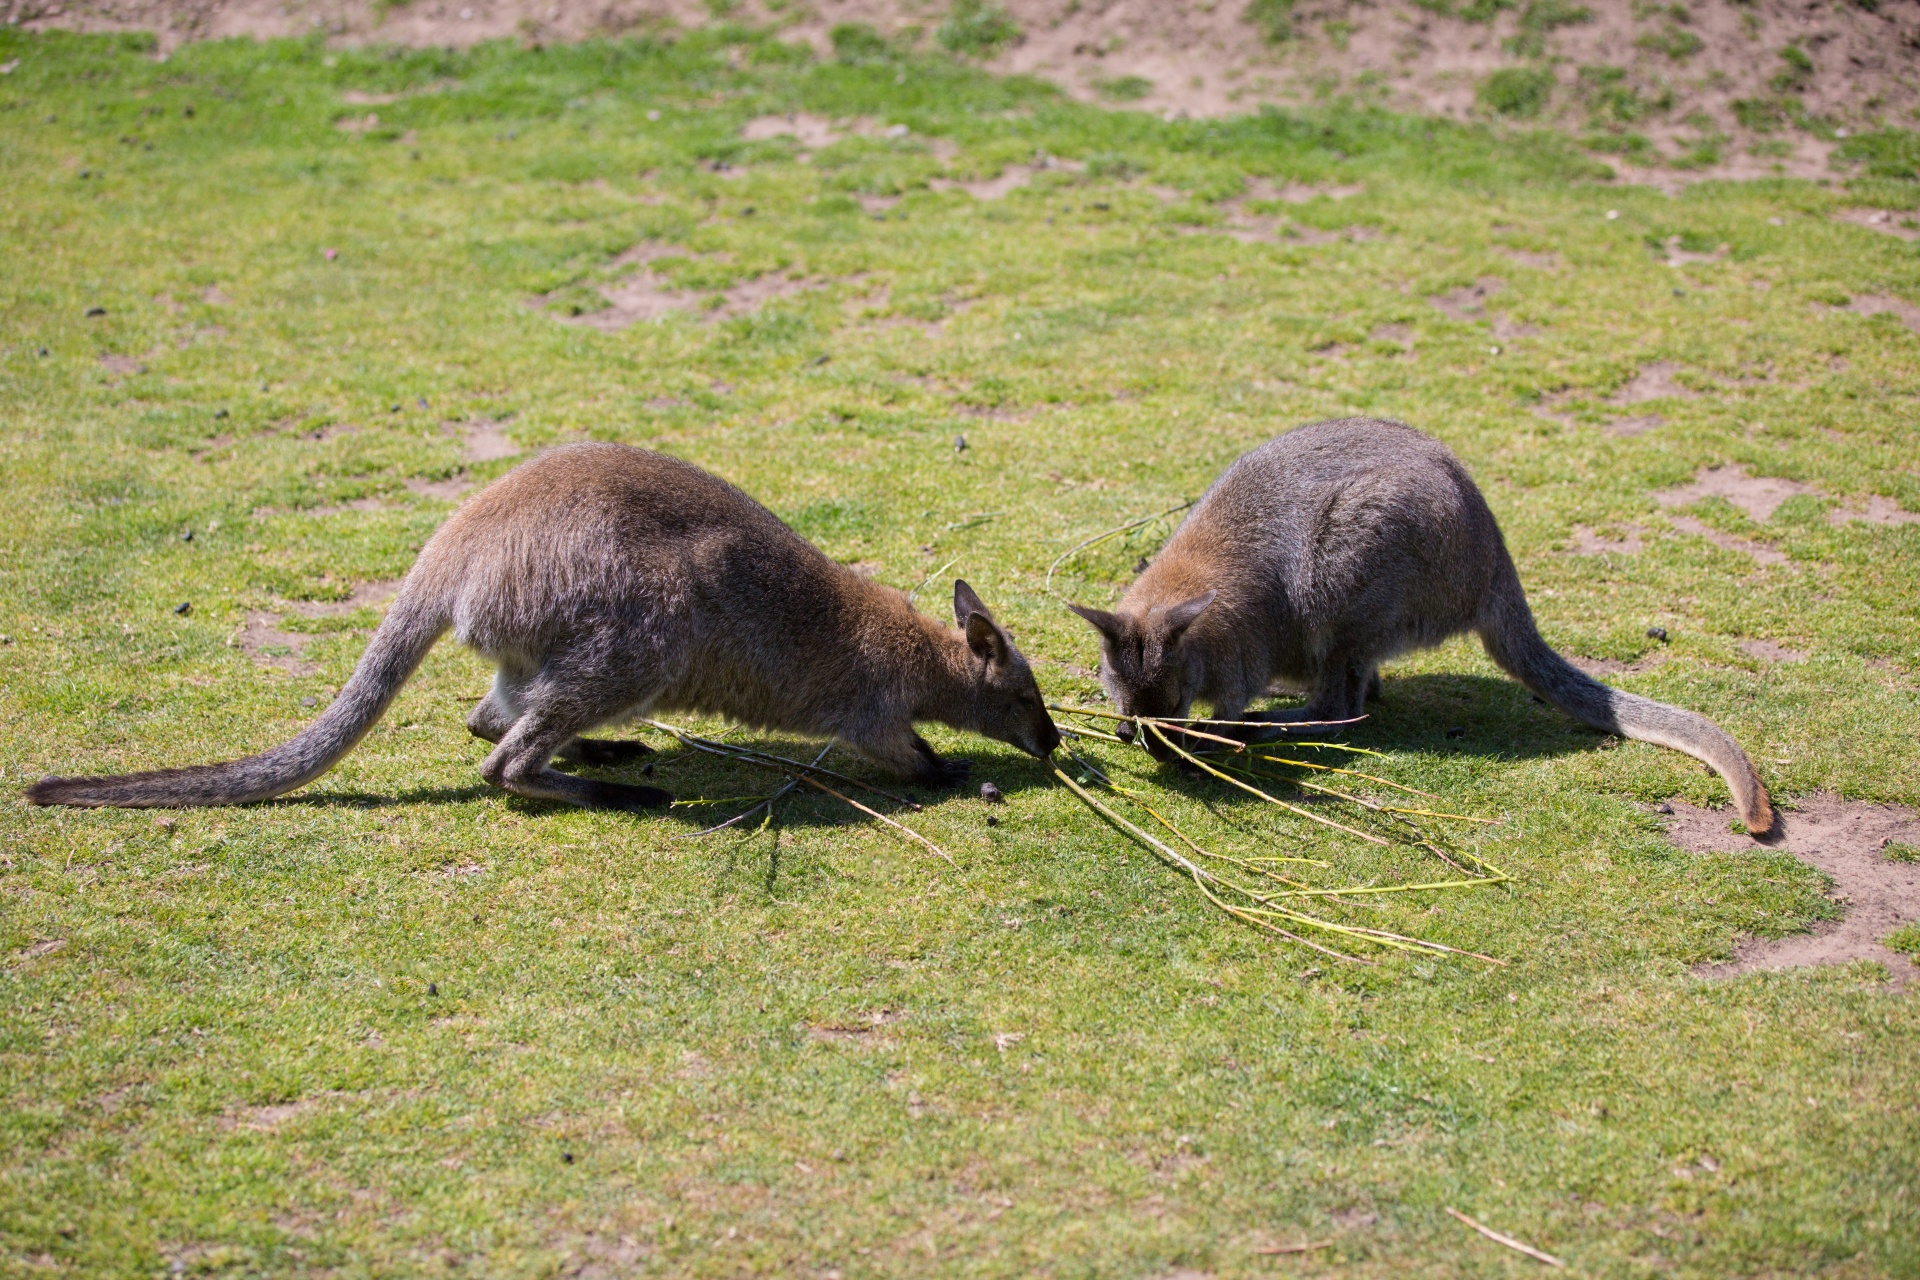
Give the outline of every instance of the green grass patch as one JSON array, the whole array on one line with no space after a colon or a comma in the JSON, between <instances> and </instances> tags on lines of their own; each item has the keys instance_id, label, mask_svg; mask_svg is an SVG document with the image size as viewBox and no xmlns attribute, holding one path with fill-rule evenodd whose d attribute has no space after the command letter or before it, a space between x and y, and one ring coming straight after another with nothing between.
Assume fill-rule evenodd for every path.
<instances>
[{"instance_id":1,"label":"green grass patch","mask_svg":"<svg viewBox=\"0 0 1920 1280\"><path fill-rule=\"evenodd\" d=\"M458 489L513 465L467 444L617 440L672 452L737 482L838 557L938 608L957 574L977 586L1063 701L1096 699L1094 636L1062 599L1110 604L1167 529L1152 522L1047 572L1078 541L1195 496L1239 453L1300 422L1350 413L1399 417L1448 441L1487 492L1548 639L1572 655L1622 664L1607 680L1711 715L1751 749L1772 791L1920 804L1920 526L1829 519L1877 500L1914 512L1920 335L1848 300L1920 297L1920 259L1898 240L1829 215L1909 181L1619 186L1570 138L1346 107L1170 122L842 34L829 60L741 26L536 48L334 49L319 41L186 43L158 62L151 39L0 30L0 163L0 429L10 517L0 526L0 780L213 761L283 742L335 694L365 643L371 611L310 614L405 572ZM274 804L173 814L0 809L0 1270L18 1275L663 1274L1261 1276L1294 1264L1259 1249L1333 1239L1312 1261L1351 1276L1478 1275L1532 1267L1447 1216L1451 1206L1600 1275L1908 1276L1920 1251L1916 1004L1860 968L1703 981L1693 967L1831 914L1823 879L1783 850L1687 855L1662 834L1659 802L1725 803L1722 783L1684 756L1587 732L1534 701L1465 640L1395 661L1353 745L1380 753L1365 769L1500 824L1468 837L1512 882L1326 910L1507 961L1408 956L1344 966L1236 925L1012 750L945 729L929 735L1006 795L934 794L910 821L954 857L953 867L822 796L787 796L766 825L680 840L770 790L770 776L653 735L652 780L690 802L658 817L576 812L507 798L484 785L463 719L490 673L448 640L335 772ZM1209 848L1319 858L1334 873L1401 883L1419 866L1104 742L1089 752ZM1760 522L1722 500L1670 509L1653 495L1730 464L1816 489ZM901 125L814 146L742 136L753 119L800 114ZM1250 180L1345 194L1273 208L1271 241L1227 235ZM642 268L688 307L601 329ZM1609 399L1656 364L1685 392L1629 409ZM946 185L1015 172L1030 180L988 201ZM1741 646L1760 636L1814 655L1776 663ZM1661 423L1630 436L1606 424L1650 411ZM1669 238L1715 255L1669 267ZM819 745L735 731L790 756Z\"/></svg>"},{"instance_id":2,"label":"green grass patch","mask_svg":"<svg viewBox=\"0 0 1920 1280\"><path fill-rule=\"evenodd\" d=\"M1477 90L1477 97L1482 106L1500 115L1518 118L1532 118L1541 115L1550 100L1555 82L1553 73L1547 68L1511 67L1496 71L1483 80Z\"/></svg>"}]
</instances>

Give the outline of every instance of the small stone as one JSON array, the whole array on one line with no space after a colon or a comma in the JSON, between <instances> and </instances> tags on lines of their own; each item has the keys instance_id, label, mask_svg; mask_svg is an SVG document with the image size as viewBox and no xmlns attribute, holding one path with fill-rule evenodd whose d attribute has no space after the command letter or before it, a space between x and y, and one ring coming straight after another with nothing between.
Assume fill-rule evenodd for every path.
<instances>
[{"instance_id":1,"label":"small stone","mask_svg":"<svg viewBox=\"0 0 1920 1280\"><path fill-rule=\"evenodd\" d=\"M999 788L992 782L983 782L979 790L980 798L984 801L990 803L1002 803L1004 799L1003 795Z\"/></svg>"},{"instance_id":2,"label":"small stone","mask_svg":"<svg viewBox=\"0 0 1920 1280\"><path fill-rule=\"evenodd\" d=\"M964 435L957 435L954 439L953 446L956 453L964 452L968 447L968 443Z\"/></svg>"},{"instance_id":3,"label":"small stone","mask_svg":"<svg viewBox=\"0 0 1920 1280\"><path fill-rule=\"evenodd\" d=\"M307 708L311 708L317 705L318 699L314 696L309 695L301 699L301 705Z\"/></svg>"},{"instance_id":4,"label":"small stone","mask_svg":"<svg viewBox=\"0 0 1920 1280\"><path fill-rule=\"evenodd\" d=\"M93 306L86 309L85 316L91 318L105 316L107 312L106 308L99 306Z\"/></svg>"},{"instance_id":5,"label":"small stone","mask_svg":"<svg viewBox=\"0 0 1920 1280\"><path fill-rule=\"evenodd\" d=\"M1655 806L1655 812L1664 815L1672 815L1674 812L1673 806L1669 803L1663 802Z\"/></svg>"},{"instance_id":6,"label":"small stone","mask_svg":"<svg viewBox=\"0 0 1920 1280\"><path fill-rule=\"evenodd\" d=\"M173 613L180 616L186 616L190 614L193 608L191 601L183 601L174 607Z\"/></svg>"},{"instance_id":7,"label":"small stone","mask_svg":"<svg viewBox=\"0 0 1920 1280\"><path fill-rule=\"evenodd\" d=\"M1444 735L1451 740L1457 740L1463 738L1466 731L1463 727L1455 726L1447 728Z\"/></svg>"},{"instance_id":8,"label":"small stone","mask_svg":"<svg viewBox=\"0 0 1920 1280\"><path fill-rule=\"evenodd\" d=\"M1653 626L1646 629L1646 637L1662 643L1670 642L1668 633L1663 627Z\"/></svg>"},{"instance_id":9,"label":"small stone","mask_svg":"<svg viewBox=\"0 0 1920 1280\"><path fill-rule=\"evenodd\" d=\"M390 406L390 413L398 413L402 411L402 407L399 403L395 403Z\"/></svg>"}]
</instances>

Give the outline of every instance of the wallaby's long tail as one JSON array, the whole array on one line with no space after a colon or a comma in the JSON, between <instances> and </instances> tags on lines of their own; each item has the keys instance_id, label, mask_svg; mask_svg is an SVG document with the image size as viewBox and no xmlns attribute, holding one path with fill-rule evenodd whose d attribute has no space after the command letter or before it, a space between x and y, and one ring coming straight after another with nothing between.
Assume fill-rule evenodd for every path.
<instances>
[{"instance_id":1,"label":"wallaby's long tail","mask_svg":"<svg viewBox=\"0 0 1920 1280\"><path fill-rule=\"evenodd\" d=\"M403 588L338 697L311 725L285 744L254 756L226 763L103 777L46 777L27 789L26 798L35 804L89 807L186 807L232 805L260 801L294 790L322 775L353 748L378 719L448 625L446 609Z\"/></svg>"},{"instance_id":2,"label":"wallaby's long tail","mask_svg":"<svg viewBox=\"0 0 1920 1280\"><path fill-rule=\"evenodd\" d=\"M1575 668L1550 647L1539 634L1516 575L1509 568L1507 585L1493 592L1478 627L1483 644L1495 662L1532 691L1590 727L1684 752L1710 765L1725 779L1744 824L1754 835L1771 831L1776 818L1769 797L1749 757L1734 739L1711 720L1692 712L1606 686Z\"/></svg>"}]
</instances>

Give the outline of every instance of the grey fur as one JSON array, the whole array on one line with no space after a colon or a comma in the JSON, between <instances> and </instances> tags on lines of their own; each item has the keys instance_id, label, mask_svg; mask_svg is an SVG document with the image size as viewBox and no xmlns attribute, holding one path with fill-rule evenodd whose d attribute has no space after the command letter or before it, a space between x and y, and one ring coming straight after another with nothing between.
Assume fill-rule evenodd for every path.
<instances>
[{"instance_id":1,"label":"grey fur","mask_svg":"<svg viewBox=\"0 0 1920 1280\"><path fill-rule=\"evenodd\" d=\"M636 809L664 806L672 797L656 788L574 777L549 767L554 756L603 764L646 751L640 744L582 739L595 726L666 712L720 713L755 727L833 737L898 774L931 784L955 783L968 772L965 763L942 760L912 728L916 719L937 721L1006 741L1038 757L1050 754L1059 741L1027 662L969 586L955 582L956 631L920 614L900 591L868 581L822 554L740 490L688 464L646 450L584 443L555 450L527 463L469 501L428 542L346 687L318 720L284 746L232 763L103 778L44 778L26 796L39 804L152 807L239 804L283 794L319 777L361 739L445 630L496 664L496 681L467 722L473 734L497 744L480 769L489 781L517 794L597 807Z\"/></svg>"},{"instance_id":2,"label":"grey fur","mask_svg":"<svg viewBox=\"0 0 1920 1280\"><path fill-rule=\"evenodd\" d=\"M1725 778L1748 829L1764 833L1775 823L1769 799L1748 756L1728 734L1703 716L1602 685L1569 664L1541 639L1495 518L1463 465L1443 444L1399 423L1355 417L1303 426L1243 455L1220 476L1112 612L1072 606L1102 634L1102 680L1122 714L1184 718L1196 701L1209 704L1217 720L1246 719L1245 707L1272 686L1307 694L1304 709L1258 717L1275 720L1346 720L1362 714L1366 697L1378 694L1381 662L1474 630L1498 665L1538 695L1591 727L1683 751L1708 763Z\"/></svg>"}]
</instances>

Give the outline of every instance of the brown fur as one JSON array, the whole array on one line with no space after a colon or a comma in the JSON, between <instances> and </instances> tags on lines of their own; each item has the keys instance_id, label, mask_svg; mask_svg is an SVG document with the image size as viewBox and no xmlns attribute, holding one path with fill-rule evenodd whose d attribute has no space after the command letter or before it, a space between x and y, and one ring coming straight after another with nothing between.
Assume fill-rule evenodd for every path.
<instances>
[{"instance_id":1,"label":"brown fur","mask_svg":"<svg viewBox=\"0 0 1920 1280\"><path fill-rule=\"evenodd\" d=\"M651 713L721 714L758 728L832 737L900 775L937 785L965 777L966 764L941 760L912 727L920 719L976 731L1045 757L1059 742L1027 662L965 582L955 582L956 631L917 612L902 592L866 580L821 553L744 493L689 464L655 453L609 444L581 444L554 450L512 472L465 504L427 543L348 685L313 725L284 746L234 763L107 778L47 778L29 789L27 798L41 804L171 806L246 803L285 793L323 774L366 733L441 634L448 631L498 666L493 688L467 721L474 734L498 744L481 767L487 780L518 794L598 807L646 808L670 802L659 789L572 777L548 766L554 756L603 764L647 750L640 744L584 740L586 730Z\"/></svg>"},{"instance_id":2,"label":"brown fur","mask_svg":"<svg viewBox=\"0 0 1920 1280\"><path fill-rule=\"evenodd\" d=\"M1567 663L1541 638L1494 517L1462 464L1444 445L1399 423L1350 418L1304 426L1242 456L1218 479L1112 613L1073 605L1102 635L1102 678L1121 713L1183 718L1196 700L1210 705L1217 720L1243 720L1246 706L1273 685L1307 694L1306 707L1257 719L1343 721L1362 715L1366 698L1379 692L1379 663L1466 631L1477 632L1495 662L1537 694L1592 727L1686 752L1710 764L1726 779L1743 820L1756 833L1772 829L1775 813L1750 759L1732 738L1705 717L1602 685Z\"/></svg>"}]
</instances>

